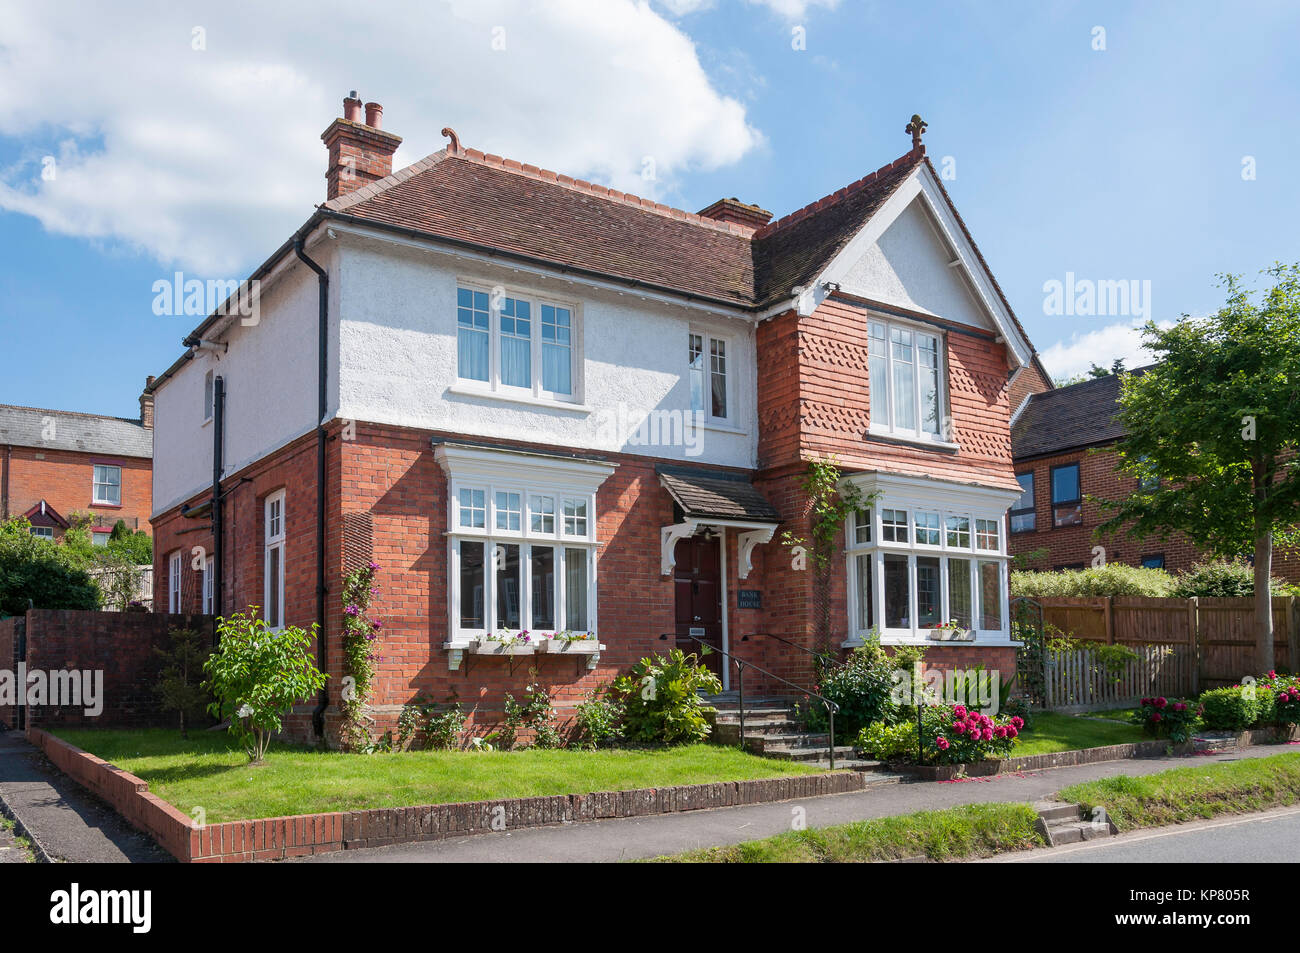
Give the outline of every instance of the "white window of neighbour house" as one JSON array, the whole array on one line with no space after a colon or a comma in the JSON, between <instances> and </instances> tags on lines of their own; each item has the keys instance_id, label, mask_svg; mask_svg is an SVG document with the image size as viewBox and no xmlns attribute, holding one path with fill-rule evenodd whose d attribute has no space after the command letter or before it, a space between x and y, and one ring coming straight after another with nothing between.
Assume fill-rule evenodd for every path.
<instances>
[{"instance_id":1,"label":"white window of neighbour house","mask_svg":"<svg viewBox=\"0 0 1300 953\"><path fill-rule=\"evenodd\" d=\"M462 285L457 288L457 365L460 381L482 384L486 390L508 397L541 398L575 403L578 355L576 309L572 304L555 301L538 294Z\"/></svg>"},{"instance_id":2,"label":"white window of neighbour house","mask_svg":"<svg viewBox=\"0 0 1300 953\"><path fill-rule=\"evenodd\" d=\"M264 502L264 619L272 629L284 628L285 623L285 584L286 498L285 491L281 490L269 495Z\"/></svg>"},{"instance_id":3,"label":"white window of neighbour house","mask_svg":"<svg viewBox=\"0 0 1300 953\"><path fill-rule=\"evenodd\" d=\"M92 503L103 505L121 505L121 485L122 479L120 466L106 465L93 465L93 488Z\"/></svg>"},{"instance_id":4,"label":"white window of neighbour house","mask_svg":"<svg viewBox=\"0 0 1300 953\"><path fill-rule=\"evenodd\" d=\"M873 433L939 442L944 440L943 337L919 327L897 324L873 319L868 322L869 353L870 428Z\"/></svg>"}]
</instances>

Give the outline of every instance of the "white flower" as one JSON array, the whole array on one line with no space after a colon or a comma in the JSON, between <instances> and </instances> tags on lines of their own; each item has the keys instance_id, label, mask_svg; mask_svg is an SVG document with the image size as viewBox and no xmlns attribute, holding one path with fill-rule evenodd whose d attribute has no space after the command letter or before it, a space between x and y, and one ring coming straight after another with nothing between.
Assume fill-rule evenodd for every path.
<instances>
[{"instance_id":1,"label":"white flower","mask_svg":"<svg viewBox=\"0 0 1300 953\"><path fill-rule=\"evenodd\" d=\"M237 717L242 718L250 717L254 712L251 706L246 703L237 710Z\"/></svg>"}]
</instances>

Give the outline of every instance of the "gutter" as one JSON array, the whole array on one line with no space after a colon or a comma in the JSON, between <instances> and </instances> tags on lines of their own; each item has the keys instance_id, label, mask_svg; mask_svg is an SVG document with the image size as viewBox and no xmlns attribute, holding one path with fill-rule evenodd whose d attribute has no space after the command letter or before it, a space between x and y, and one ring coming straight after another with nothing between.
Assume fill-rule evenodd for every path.
<instances>
[{"instance_id":1,"label":"gutter","mask_svg":"<svg viewBox=\"0 0 1300 953\"><path fill-rule=\"evenodd\" d=\"M316 593L317 639L317 666L323 672L328 673L328 646L325 611L326 583L325 527L326 517L325 494L327 436L324 421L327 410L328 297L329 283L327 272L304 251L302 229L294 237L292 246L295 255L318 276L318 390L316 486L317 494L316 531ZM324 716L329 704L328 679L319 694L318 704L312 714L313 729L320 738L325 738Z\"/></svg>"}]
</instances>

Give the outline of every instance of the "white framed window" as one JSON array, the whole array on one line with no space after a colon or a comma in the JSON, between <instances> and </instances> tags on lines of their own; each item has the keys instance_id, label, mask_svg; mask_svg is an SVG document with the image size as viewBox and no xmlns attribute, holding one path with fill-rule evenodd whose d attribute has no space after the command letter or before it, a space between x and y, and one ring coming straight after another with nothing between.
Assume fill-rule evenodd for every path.
<instances>
[{"instance_id":1,"label":"white framed window","mask_svg":"<svg viewBox=\"0 0 1300 953\"><path fill-rule=\"evenodd\" d=\"M202 613L207 614L214 614L215 603L213 587L214 583L213 560L209 557L205 557L201 571L202 591Z\"/></svg>"},{"instance_id":2,"label":"white framed window","mask_svg":"<svg viewBox=\"0 0 1300 953\"><path fill-rule=\"evenodd\" d=\"M121 466L95 464L93 468L93 488L92 500L94 504L109 505L121 505Z\"/></svg>"},{"instance_id":3,"label":"white framed window","mask_svg":"<svg viewBox=\"0 0 1300 953\"><path fill-rule=\"evenodd\" d=\"M945 509L936 496L910 500L882 494L873 508L860 511L849 519L845 535L849 606L849 644L856 644L873 632L889 643L927 642L927 630L956 621L961 628L973 630L977 642L1009 641L1006 594L1008 557L1003 548L999 518L991 511Z\"/></svg>"},{"instance_id":4,"label":"white framed window","mask_svg":"<svg viewBox=\"0 0 1300 953\"><path fill-rule=\"evenodd\" d=\"M204 378L203 417L204 424L213 419L214 413L214 371L210 369L206 371Z\"/></svg>"},{"instance_id":5,"label":"white framed window","mask_svg":"<svg viewBox=\"0 0 1300 953\"><path fill-rule=\"evenodd\" d=\"M53 527L45 526L31 526L29 530L31 535L43 538L50 539L54 539L54 532Z\"/></svg>"},{"instance_id":6,"label":"white framed window","mask_svg":"<svg viewBox=\"0 0 1300 953\"><path fill-rule=\"evenodd\" d=\"M286 494L283 489L265 497L264 505L264 619L271 628L279 629L285 626L285 588Z\"/></svg>"},{"instance_id":7,"label":"white framed window","mask_svg":"<svg viewBox=\"0 0 1300 953\"><path fill-rule=\"evenodd\" d=\"M692 411L701 413L714 420L725 421L730 419L729 406L729 387L728 340L700 332L688 332L688 373Z\"/></svg>"},{"instance_id":8,"label":"white framed window","mask_svg":"<svg viewBox=\"0 0 1300 953\"><path fill-rule=\"evenodd\" d=\"M871 432L935 441L943 440L944 393L940 383L944 380L943 336L914 326L873 319L868 321L869 341L869 377Z\"/></svg>"},{"instance_id":9,"label":"white framed window","mask_svg":"<svg viewBox=\"0 0 1300 953\"><path fill-rule=\"evenodd\" d=\"M91 536L92 545L99 547L106 547L110 541L111 531L92 531Z\"/></svg>"},{"instance_id":10,"label":"white framed window","mask_svg":"<svg viewBox=\"0 0 1300 953\"><path fill-rule=\"evenodd\" d=\"M588 506L586 498L564 498L564 535L568 537L573 536L584 537L588 535Z\"/></svg>"},{"instance_id":11,"label":"white framed window","mask_svg":"<svg viewBox=\"0 0 1300 953\"><path fill-rule=\"evenodd\" d=\"M169 554L168 567L168 611L173 614L181 612L182 553L180 549Z\"/></svg>"},{"instance_id":12,"label":"white framed window","mask_svg":"<svg viewBox=\"0 0 1300 953\"><path fill-rule=\"evenodd\" d=\"M493 391L576 403L576 387L578 351L576 309L573 304L556 301L545 296L512 290L490 289L463 282L457 287L457 367L460 380L481 383Z\"/></svg>"}]
</instances>

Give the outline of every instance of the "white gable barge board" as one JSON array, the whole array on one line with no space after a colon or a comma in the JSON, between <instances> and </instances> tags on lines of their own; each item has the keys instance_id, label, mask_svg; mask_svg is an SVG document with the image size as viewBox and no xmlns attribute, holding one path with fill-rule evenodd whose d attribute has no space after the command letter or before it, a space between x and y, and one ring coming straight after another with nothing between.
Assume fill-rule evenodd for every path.
<instances>
[{"instance_id":1,"label":"white gable barge board","mask_svg":"<svg viewBox=\"0 0 1300 953\"><path fill-rule=\"evenodd\" d=\"M808 288L804 289L797 298L800 315L810 315L822 301L838 287L901 215L916 201L921 201L947 247L952 249L955 258L944 262L945 266L951 263L965 275L981 308L1006 344L1017 365L1027 364L1032 358L1032 349L994 288L991 278L963 233L928 166L920 165L899 187ZM954 315L935 315L953 320Z\"/></svg>"}]
</instances>

